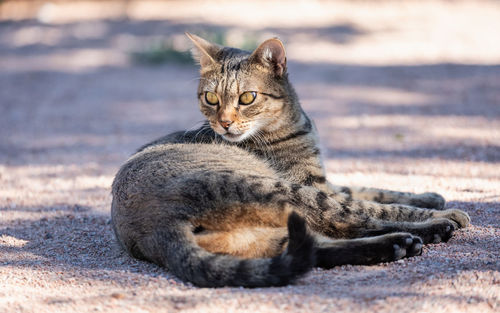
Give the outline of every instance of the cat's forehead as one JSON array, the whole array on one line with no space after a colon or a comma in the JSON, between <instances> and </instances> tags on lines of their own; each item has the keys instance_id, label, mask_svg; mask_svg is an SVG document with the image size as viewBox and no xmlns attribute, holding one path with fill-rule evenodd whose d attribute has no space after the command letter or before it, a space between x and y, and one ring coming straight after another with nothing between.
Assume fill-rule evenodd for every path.
<instances>
[{"instance_id":1,"label":"cat's forehead","mask_svg":"<svg viewBox=\"0 0 500 313\"><path fill-rule=\"evenodd\" d=\"M217 78L225 78L232 77L244 79L245 74L249 71L248 64L248 60L250 56L250 52L244 51L239 49L231 48L226 47L219 52L216 57L216 61L217 63L214 68L211 76Z\"/></svg>"},{"instance_id":2,"label":"cat's forehead","mask_svg":"<svg viewBox=\"0 0 500 313\"><path fill-rule=\"evenodd\" d=\"M202 76L200 82L201 87L206 91L214 91L220 93L235 92L239 92L251 90L258 90L260 85L259 75L255 71L248 62L250 56L250 52L232 48L224 48L217 54L216 59L217 64L214 64L209 71L202 72Z\"/></svg>"},{"instance_id":3,"label":"cat's forehead","mask_svg":"<svg viewBox=\"0 0 500 313\"><path fill-rule=\"evenodd\" d=\"M221 64L225 64L227 65L240 63L248 58L251 54L251 53L247 51L229 47L225 47L219 51L216 55L215 57L217 62Z\"/></svg>"},{"instance_id":4,"label":"cat's forehead","mask_svg":"<svg viewBox=\"0 0 500 313\"><path fill-rule=\"evenodd\" d=\"M226 66L222 66L218 69L202 77L200 81L201 88L205 91L215 92L219 94L230 93L240 93L246 91L259 91L263 82L258 77L258 75L254 75L249 71L242 71L242 64L226 64Z\"/></svg>"}]
</instances>

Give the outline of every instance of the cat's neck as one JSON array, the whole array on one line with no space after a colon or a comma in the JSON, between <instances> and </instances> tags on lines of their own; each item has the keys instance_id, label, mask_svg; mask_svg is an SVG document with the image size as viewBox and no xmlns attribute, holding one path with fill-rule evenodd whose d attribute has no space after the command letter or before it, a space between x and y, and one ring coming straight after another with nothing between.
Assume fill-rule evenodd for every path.
<instances>
[{"instance_id":1,"label":"cat's neck","mask_svg":"<svg viewBox=\"0 0 500 313\"><path fill-rule=\"evenodd\" d=\"M315 140L310 140L315 138L314 131L314 127L311 120L303 110L296 96L293 94L285 100L285 106L279 120L270 127L264 130L259 131L258 136L253 136L247 141L241 144L252 149L264 152L268 151L272 153L275 149L281 149L290 142L294 142L296 144L303 141L303 145L312 146L316 144Z\"/></svg>"}]
</instances>

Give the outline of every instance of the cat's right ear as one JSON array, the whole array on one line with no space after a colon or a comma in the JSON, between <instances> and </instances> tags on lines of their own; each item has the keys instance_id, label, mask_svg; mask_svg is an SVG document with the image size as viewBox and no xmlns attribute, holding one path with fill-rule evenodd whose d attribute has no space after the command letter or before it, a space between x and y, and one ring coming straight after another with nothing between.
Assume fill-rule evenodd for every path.
<instances>
[{"instance_id":1,"label":"cat's right ear","mask_svg":"<svg viewBox=\"0 0 500 313\"><path fill-rule=\"evenodd\" d=\"M205 67L211 64L216 63L215 59L216 54L223 48L216 44L211 43L204 39L196 35L186 32L187 37L193 42L194 46L191 52L194 59L199 63L201 67Z\"/></svg>"}]
</instances>

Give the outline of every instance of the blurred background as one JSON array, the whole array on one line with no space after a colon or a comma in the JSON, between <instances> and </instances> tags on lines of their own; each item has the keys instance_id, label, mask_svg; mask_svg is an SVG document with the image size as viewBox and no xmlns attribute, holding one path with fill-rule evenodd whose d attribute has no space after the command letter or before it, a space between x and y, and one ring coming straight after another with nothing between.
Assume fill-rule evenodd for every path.
<instances>
[{"instance_id":1,"label":"blurred background","mask_svg":"<svg viewBox=\"0 0 500 313\"><path fill-rule=\"evenodd\" d=\"M277 36L284 41L287 50L290 77L296 88L306 111L315 119L321 135L329 177L340 183L379 185L381 180L388 181L387 187L415 191L432 188L436 184L427 178L445 175L499 177L500 154L500 1L156 1L150 0L50 1L0 0L0 165L2 184L9 187L1 200L5 206L14 201L26 206L66 203L69 192L91 207L98 207L105 213L109 208L109 184L118 167L137 147L168 132L196 127L202 119L195 96L198 71L188 52L190 45L183 32L189 31L218 43L251 50L266 38ZM485 196L470 181L460 180L458 184L472 197ZM28 190L29 185L39 186Z\"/></svg>"},{"instance_id":2,"label":"blurred background","mask_svg":"<svg viewBox=\"0 0 500 313\"><path fill-rule=\"evenodd\" d=\"M74 0L70 1L0 0L0 312L153 312L186 308L188 313L213 308L238 308L246 312L339 311L339 306L358 312L396 311L464 312L463 307L480 312L498 312L500 205L500 1L271 1L233 1ZM336 184L359 185L415 192L437 191L447 198L447 207L468 211L474 225L458 233L449 245L434 245L418 258L372 267L342 267L327 271L315 270L298 286L265 290L224 289L220 290L195 289L181 283L161 268L129 258L117 246L110 226L111 183L119 167L140 146L167 133L196 127L203 119L198 110L196 95L198 69L190 57L186 30L221 44L253 50L262 40L276 36L282 39L287 50L289 77L296 88L304 108L316 122L320 134L328 179Z\"/></svg>"}]
</instances>

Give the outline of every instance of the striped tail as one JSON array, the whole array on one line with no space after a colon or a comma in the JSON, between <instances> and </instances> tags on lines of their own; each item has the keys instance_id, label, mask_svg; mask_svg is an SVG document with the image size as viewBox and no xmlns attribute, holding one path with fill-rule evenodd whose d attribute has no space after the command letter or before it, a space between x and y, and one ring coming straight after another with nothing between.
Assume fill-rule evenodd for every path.
<instances>
[{"instance_id":1,"label":"striped tail","mask_svg":"<svg viewBox=\"0 0 500 313\"><path fill-rule=\"evenodd\" d=\"M214 287L231 286L254 287L281 286L289 284L309 271L315 265L315 250L313 237L309 234L304 220L297 213L292 213L288 219L289 244L287 250L282 254L273 258L259 259L243 259L227 255L214 254L208 252L197 245L191 232L187 227L175 233L169 233L168 237L160 241L168 243L159 263L167 268L180 278L201 287Z\"/></svg>"}]
</instances>

